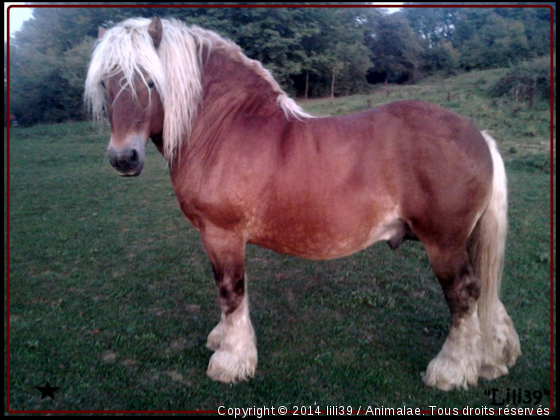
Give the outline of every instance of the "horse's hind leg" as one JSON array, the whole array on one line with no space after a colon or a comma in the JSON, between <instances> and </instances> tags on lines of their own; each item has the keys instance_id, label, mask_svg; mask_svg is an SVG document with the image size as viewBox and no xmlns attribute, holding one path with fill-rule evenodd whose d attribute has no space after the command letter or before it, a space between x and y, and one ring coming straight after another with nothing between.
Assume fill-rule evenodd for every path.
<instances>
[{"instance_id":1,"label":"horse's hind leg","mask_svg":"<svg viewBox=\"0 0 560 420\"><path fill-rule=\"evenodd\" d=\"M429 386L436 386L441 389L447 391L457 388L467 389L469 385L476 385L482 361L482 349L481 334L477 309L477 302L481 289L481 281L474 275L465 246L461 246L451 249L434 246L426 246L431 265L442 288L451 313L451 322L450 329L447 339L438 355L429 364L423 378L424 382Z\"/></svg>"},{"instance_id":2,"label":"horse's hind leg","mask_svg":"<svg viewBox=\"0 0 560 420\"><path fill-rule=\"evenodd\" d=\"M219 296L222 313L220 322L212 331L208 337L207 347L215 351L211 358L207 371L207 375L214 380L229 383L234 383L242 381L254 376L257 364L257 353L255 336L249 315L248 300L246 289L246 279L244 269L244 256L245 244L243 240L233 233L220 230L211 232L207 230L201 234L208 255L211 261Z\"/></svg>"}]
</instances>

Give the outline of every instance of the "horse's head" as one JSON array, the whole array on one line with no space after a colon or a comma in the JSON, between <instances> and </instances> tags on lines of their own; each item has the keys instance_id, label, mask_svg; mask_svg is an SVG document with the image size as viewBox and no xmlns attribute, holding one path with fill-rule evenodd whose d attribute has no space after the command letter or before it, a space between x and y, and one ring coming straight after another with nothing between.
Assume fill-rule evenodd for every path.
<instances>
[{"instance_id":1,"label":"horse's head","mask_svg":"<svg viewBox=\"0 0 560 420\"><path fill-rule=\"evenodd\" d=\"M139 175L142 169L145 155L145 147L147 140L151 137L160 136L163 128L163 106L159 94L155 91L153 82L143 74L135 77L133 86L122 89L119 84L122 75L118 74L104 80L103 84L108 98L107 105L107 112L111 126L111 137L107 152L111 164L121 176L132 176Z\"/></svg>"},{"instance_id":2,"label":"horse's head","mask_svg":"<svg viewBox=\"0 0 560 420\"><path fill-rule=\"evenodd\" d=\"M162 23L156 16L149 25L147 34L136 28L119 28L120 32L129 31L130 35L121 42L119 37L120 33L99 29L99 46L94 54L86 82L86 99L90 100L94 114L104 112L109 118L111 129L111 135L107 153L111 164L121 176L135 176L141 174L145 156L145 146L149 138L161 137L164 121L164 110L161 95L163 80L160 76L162 70L157 68L158 60L157 51L162 35Z\"/></svg>"}]
</instances>

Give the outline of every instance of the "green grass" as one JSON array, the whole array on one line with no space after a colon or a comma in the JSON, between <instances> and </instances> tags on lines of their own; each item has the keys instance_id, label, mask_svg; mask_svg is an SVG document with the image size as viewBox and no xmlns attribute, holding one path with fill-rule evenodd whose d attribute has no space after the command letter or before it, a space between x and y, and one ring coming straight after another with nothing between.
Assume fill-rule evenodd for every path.
<instances>
[{"instance_id":1,"label":"green grass","mask_svg":"<svg viewBox=\"0 0 560 420\"><path fill-rule=\"evenodd\" d=\"M484 389L550 390L550 282L548 132L546 105L532 108L487 98L483 87L501 75L499 70L470 74L446 80L430 80L418 86L380 88L371 94L346 98L307 101L302 105L311 112L330 114L350 112L397 99L419 98L439 103L474 120L481 129L489 129L497 139L507 162L510 193L510 229L502 297L520 335L523 354L509 375L470 390L446 393L424 387L420 375L446 339L449 312L420 243L407 243L394 253L382 242L348 258L325 262L314 262L280 255L250 245L246 259L251 291L251 313L258 339L259 365L255 379L235 386L214 383L204 375L211 352L204 348L207 335L219 320L219 308L211 269L196 231L183 219L175 200L164 161L150 145L142 176L128 179L118 177L105 158L108 137L90 129L87 122L11 129L10 218L10 295L11 299L10 406L11 410L215 410L220 404L227 407L337 405L397 407L491 407ZM41 399L35 387L48 382L60 387L55 400ZM539 404L549 407L548 395ZM532 404L509 404L528 407Z\"/></svg>"}]
</instances>

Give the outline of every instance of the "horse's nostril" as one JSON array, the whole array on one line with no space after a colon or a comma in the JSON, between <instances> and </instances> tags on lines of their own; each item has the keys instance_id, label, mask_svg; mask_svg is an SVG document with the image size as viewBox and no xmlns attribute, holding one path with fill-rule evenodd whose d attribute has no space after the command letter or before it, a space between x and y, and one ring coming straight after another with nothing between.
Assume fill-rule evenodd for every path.
<instances>
[{"instance_id":1,"label":"horse's nostril","mask_svg":"<svg viewBox=\"0 0 560 420\"><path fill-rule=\"evenodd\" d=\"M118 169L125 171L129 170L131 168L130 161L125 159L119 159L114 166Z\"/></svg>"},{"instance_id":2,"label":"horse's nostril","mask_svg":"<svg viewBox=\"0 0 560 420\"><path fill-rule=\"evenodd\" d=\"M138 153L134 148L131 152L130 161L131 163L135 163L137 162L139 157Z\"/></svg>"}]
</instances>

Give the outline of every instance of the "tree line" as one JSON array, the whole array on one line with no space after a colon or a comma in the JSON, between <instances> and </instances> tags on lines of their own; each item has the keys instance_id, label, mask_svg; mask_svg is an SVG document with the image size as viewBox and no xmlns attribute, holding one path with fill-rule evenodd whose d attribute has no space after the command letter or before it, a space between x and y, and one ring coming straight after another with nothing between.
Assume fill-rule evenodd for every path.
<instances>
[{"instance_id":1,"label":"tree line","mask_svg":"<svg viewBox=\"0 0 560 420\"><path fill-rule=\"evenodd\" d=\"M441 7L442 3L420 3L431 7L405 8L393 13L371 7L348 7L349 3L326 3L329 7L314 8L306 7L192 7L151 8L160 3L111 3L136 7L70 7L89 3L61 3L67 7L57 7L55 2L53 7L34 9L33 16L10 41L10 108L22 125L85 119L82 100L84 80L99 26L109 27L129 17L151 17L155 14L163 18L173 17L215 31L237 43L249 57L261 61L288 92L297 97L341 96L365 91L370 83L414 83L429 75L438 74L450 75L462 71L512 66L519 62L546 55L550 52L550 10L546 8L524 7ZM554 3L519 3L519 5L553 5L555 18L555 2ZM256 3L235 3L239 5L252 5ZM495 6L501 3L484 3ZM354 3L363 6L368 3Z\"/></svg>"}]
</instances>

